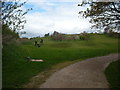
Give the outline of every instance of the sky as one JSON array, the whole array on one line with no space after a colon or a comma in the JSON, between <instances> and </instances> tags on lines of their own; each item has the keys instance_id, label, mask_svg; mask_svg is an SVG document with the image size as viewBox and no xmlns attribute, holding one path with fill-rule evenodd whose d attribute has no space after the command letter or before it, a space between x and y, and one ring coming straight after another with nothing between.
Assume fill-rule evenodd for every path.
<instances>
[{"instance_id":1,"label":"sky","mask_svg":"<svg viewBox=\"0 0 120 90\"><path fill-rule=\"evenodd\" d=\"M30 38L31 37L35 37L39 36L42 37L46 34L48 33L52 34L55 31L57 31L61 33L68 34L78 34L84 31L94 31L90 29L91 24L89 23L88 19L84 19L83 17L78 14L80 10L85 10L86 7L79 7L77 6L80 1L81 0L76 1L72 0L48 0L28 0L26 4L22 7L22 9L33 8L33 10L28 12L25 16L27 21L26 25L25 23L25 28L22 30L20 31L24 31L27 33L20 36L22 37L26 37Z\"/></svg>"}]
</instances>

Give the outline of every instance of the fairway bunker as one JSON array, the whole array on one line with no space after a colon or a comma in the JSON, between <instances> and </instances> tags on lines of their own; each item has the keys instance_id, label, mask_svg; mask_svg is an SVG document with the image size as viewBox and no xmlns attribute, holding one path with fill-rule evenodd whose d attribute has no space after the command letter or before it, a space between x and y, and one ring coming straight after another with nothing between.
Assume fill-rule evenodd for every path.
<instances>
[{"instance_id":1,"label":"fairway bunker","mask_svg":"<svg viewBox=\"0 0 120 90\"><path fill-rule=\"evenodd\" d=\"M27 61L41 62L43 62L43 60L41 59L31 59L30 56L28 56L26 57Z\"/></svg>"},{"instance_id":2,"label":"fairway bunker","mask_svg":"<svg viewBox=\"0 0 120 90\"><path fill-rule=\"evenodd\" d=\"M32 59L29 61L39 62L43 62L43 60L39 59Z\"/></svg>"}]
</instances>

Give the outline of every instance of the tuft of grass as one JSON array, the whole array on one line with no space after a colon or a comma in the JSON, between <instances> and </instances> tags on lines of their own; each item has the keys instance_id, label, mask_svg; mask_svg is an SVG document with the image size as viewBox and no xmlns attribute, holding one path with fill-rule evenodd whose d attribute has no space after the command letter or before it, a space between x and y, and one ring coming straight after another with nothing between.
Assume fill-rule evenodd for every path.
<instances>
[{"instance_id":1,"label":"tuft of grass","mask_svg":"<svg viewBox=\"0 0 120 90\"><path fill-rule=\"evenodd\" d=\"M109 84L110 88L120 88L120 60L117 61L113 62L106 68L105 73L105 74L110 85Z\"/></svg>"}]
</instances>

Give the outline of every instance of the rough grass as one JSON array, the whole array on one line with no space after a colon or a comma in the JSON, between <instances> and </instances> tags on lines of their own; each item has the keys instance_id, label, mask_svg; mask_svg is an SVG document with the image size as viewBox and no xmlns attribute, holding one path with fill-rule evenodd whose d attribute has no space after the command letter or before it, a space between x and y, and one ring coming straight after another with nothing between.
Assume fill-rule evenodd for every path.
<instances>
[{"instance_id":1,"label":"rough grass","mask_svg":"<svg viewBox=\"0 0 120 90\"><path fill-rule=\"evenodd\" d=\"M5 36L11 36L15 38L19 38L19 35L10 29L5 25L3 25L2 28L2 35Z\"/></svg>"},{"instance_id":2,"label":"rough grass","mask_svg":"<svg viewBox=\"0 0 120 90\"><path fill-rule=\"evenodd\" d=\"M34 40L23 41L22 40L20 45L17 45L17 43L10 44L8 45L4 45L2 54L3 60L3 88L6 87L10 87L14 88L23 87L21 86L28 82L29 82L30 78L47 69L49 69L53 66L60 63L64 62L71 61L79 59L81 60L92 57L106 55L112 53L117 53L118 51L118 39L114 38L111 38L104 35L91 35L91 39L89 40L84 41L80 40L56 41L50 39L50 37L47 37L43 38L44 42L41 46L40 48L34 46L34 41L37 40L39 41L40 39L38 38ZM25 58L25 57L30 56L31 58L38 59L42 59L45 61L43 62L27 62Z\"/></svg>"},{"instance_id":3,"label":"rough grass","mask_svg":"<svg viewBox=\"0 0 120 90\"><path fill-rule=\"evenodd\" d=\"M109 84L110 88L120 88L120 60L117 61L113 62L106 68L105 73L105 74L110 85Z\"/></svg>"}]
</instances>

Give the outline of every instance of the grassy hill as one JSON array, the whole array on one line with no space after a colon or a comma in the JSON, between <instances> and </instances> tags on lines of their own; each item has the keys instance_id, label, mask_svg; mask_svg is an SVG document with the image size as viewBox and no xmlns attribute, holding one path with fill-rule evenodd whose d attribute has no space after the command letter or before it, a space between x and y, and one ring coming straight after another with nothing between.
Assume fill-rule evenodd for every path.
<instances>
[{"instance_id":1,"label":"grassy hill","mask_svg":"<svg viewBox=\"0 0 120 90\"><path fill-rule=\"evenodd\" d=\"M118 40L117 38L113 38L100 34L102 35L95 34L91 34L91 39L89 40L73 40L55 41L50 38L51 37L46 37L42 38L44 41L40 48L36 47L34 44L34 42L35 40L40 41L40 38L29 40L22 40L18 41L21 43L16 42L9 44L5 44L3 47L2 57L3 61L3 84L3 88L6 87L10 87L14 88L16 87L20 87L24 84L28 82L29 82L30 78L47 69L49 69L56 64L68 61L81 60L92 57L106 55L111 53L115 53L119 52L118 49ZM31 58L38 59L42 59L45 61L43 62L28 62L26 59L27 56L30 56Z\"/></svg>"}]
</instances>

